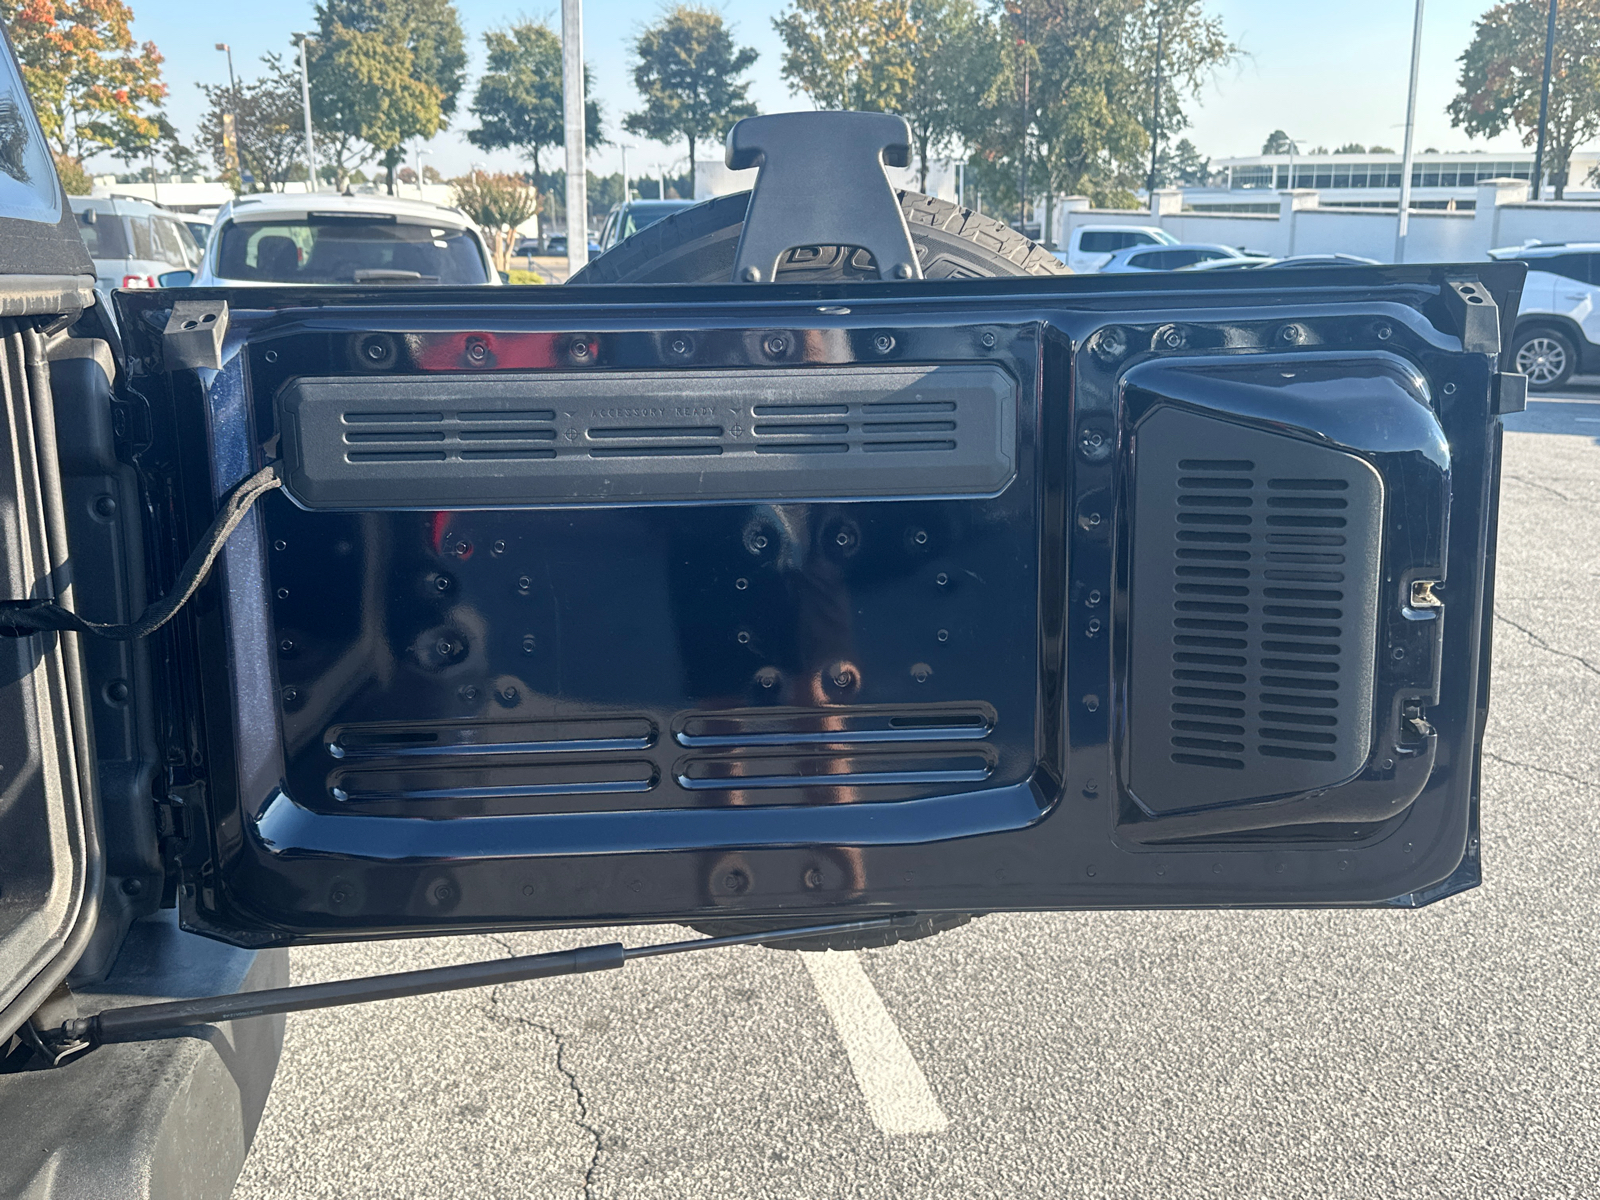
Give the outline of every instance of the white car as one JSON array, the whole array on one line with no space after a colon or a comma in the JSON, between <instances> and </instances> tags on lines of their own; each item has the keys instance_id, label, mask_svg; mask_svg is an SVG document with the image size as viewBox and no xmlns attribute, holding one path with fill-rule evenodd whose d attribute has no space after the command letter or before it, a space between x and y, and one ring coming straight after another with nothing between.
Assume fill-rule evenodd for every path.
<instances>
[{"instance_id":1,"label":"white car","mask_svg":"<svg viewBox=\"0 0 1600 1200\"><path fill-rule=\"evenodd\" d=\"M1515 370L1527 376L1530 388L1541 390L1563 387L1574 373L1600 372L1600 243L1548 243L1490 250L1489 257L1500 260L1523 260L1529 265L1520 304L1516 327L1508 355Z\"/></svg>"},{"instance_id":2,"label":"white car","mask_svg":"<svg viewBox=\"0 0 1600 1200\"><path fill-rule=\"evenodd\" d=\"M195 286L388 284L497 285L501 283L481 233L461 211L420 201L366 195L312 194L249 194L220 209Z\"/></svg>"},{"instance_id":3,"label":"white car","mask_svg":"<svg viewBox=\"0 0 1600 1200\"><path fill-rule=\"evenodd\" d=\"M1177 245L1178 239L1159 227L1100 224L1090 224L1076 227L1070 232L1065 250L1054 251L1055 256L1076 273L1095 273L1103 269L1117 251L1143 246Z\"/></svg>"},{"instance_id":4,"label":"white car","mask_svg":"<svg viewBox=\"0 0 1600 1200\"><path fill-rule=\"evenodd\" d=\"M1214 261L1230 261L1247 257L1239 251L1225 245L1205 243L1177 243L1172 245L1149 246L1135 246L1115 252L1103 266L1099 268L1099 273L1127 273L1176 270Z\"/></svg>"}]
</instances>

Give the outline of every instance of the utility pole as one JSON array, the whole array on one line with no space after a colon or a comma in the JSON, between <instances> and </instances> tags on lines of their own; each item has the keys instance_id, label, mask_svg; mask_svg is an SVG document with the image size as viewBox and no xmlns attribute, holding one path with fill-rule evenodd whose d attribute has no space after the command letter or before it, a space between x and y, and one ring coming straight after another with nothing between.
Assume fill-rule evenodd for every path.
<instances>
[{"instance_id":1,"label":"utility pole","mask_svg":"<svg viewBox=\"0 0 1600 1200\"><path fill-rule=\"evenodd\" d=\"M1553 50L1555 38L1558 0L1549 0L1540 105L1537 133L1536 149L1532 173L1532 199L1540 200L1544 152L1546 140L1549 95L1551 86Z\"/></svg>"},{"instance_id":2,"label":"utility pole","mask_svg":"<svg viewBox=\"0 0 1600 1200\"><path fill-rule=\"evenodd\" d=\"M1147 193L1150 211L1153 215L1157 210L1156 191L1157 162L1160 130L1159 112L1164 46L1164 12L1158 8L1157 15L1157 36L1152 105L1151 144L1151 155L1149 173L1147 179Z\"/></svg>"},{"instance_id":3,"label":"utility pole","mask_svg":"<svg viewBox=\"0 0 1600 1200\"><path fill-rule=\"evenodd\" d=\"M1423 22L1424 0L1416 0L1407 107L1404 132L1400 197L1399 195L1395 259L1397 263L1405 263L1413 163L1415 114L1420 58L1420 42Z\"/></svg>"},{"instance_id":4,"label":"utility pole","mask_svg":"<svg viewBox=\"0 0 1600 1200\"><path fill-rule=\"evenodd\" d=\"M628 183L628 176L626 156L629 147L625 144L619 143L621 155L622 195L622 203L627 204L631 198Z\"/></svg>"},{"instance_id":5,"label":"utility pole","mask_svg":"<svg viewBox=\"0 0 1600 1200\"><path fill-rule=\"evenodd\" d=\"M307 158L309 169L308 192L315 192L317 188L317 166L309 90L308 57L309 36L303 33L293 33L292 38L298 41L301 53L302 94Z\"/></svg>"},{"instance_id":6,"label":"utility pole","mask_svg":"<svg viewBox=\"0 0 1600 1200\"><path fill-rule=\"evenodd\" d=\"M582 36L582 0L561 0L561 14L563 57L563 96L566 176L567 252L569 277L582 269L588 262L584 71Z\"/></svg>"}]
</instances>

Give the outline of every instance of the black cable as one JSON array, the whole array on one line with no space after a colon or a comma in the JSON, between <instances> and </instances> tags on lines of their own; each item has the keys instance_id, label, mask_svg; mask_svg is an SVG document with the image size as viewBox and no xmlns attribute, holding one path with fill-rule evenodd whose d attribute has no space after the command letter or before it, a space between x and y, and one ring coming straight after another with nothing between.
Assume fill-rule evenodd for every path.
<instances>
[{"instance_id":1,"label":"black cable","mask_svg":"<svg viewBox=\"0 0 1600 1200\"><path fill-rule=\"evenodd\" d=\"M101 624L92 622L51 600L0 600L0 635L25 636L44 631L70 631L122 642L148 636L169 622L204 582L229 537L258 498L283 484L276 465L267 467L237 483L223 498L218 512L180 572L170 593L150 605L136 621L126 624Z\"/></svg>"}]
</instances>

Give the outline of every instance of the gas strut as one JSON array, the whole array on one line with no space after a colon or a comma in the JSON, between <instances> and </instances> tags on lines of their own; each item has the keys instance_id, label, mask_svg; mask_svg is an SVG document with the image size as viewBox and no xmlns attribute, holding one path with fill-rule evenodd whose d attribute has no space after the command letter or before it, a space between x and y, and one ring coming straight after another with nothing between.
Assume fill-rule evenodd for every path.
<instances>
[{"instance_id":1,"label":"gas strut","mask_svg":"<svg viewBox=\"0 0 1600 1200\"><path fill-rule=\"evenodd\" d=\"M338 981L109 1009L87 1017L71 1019L45 1036L64 1060L76 1051L102 1044L175 1036L195 1026L256 1017L620 968L632 960L757 943L767 945L809 937L892 929L913 925L918 917L912 914L657 944L628 948L619 943Z\"/></svg>"}]
</instances>

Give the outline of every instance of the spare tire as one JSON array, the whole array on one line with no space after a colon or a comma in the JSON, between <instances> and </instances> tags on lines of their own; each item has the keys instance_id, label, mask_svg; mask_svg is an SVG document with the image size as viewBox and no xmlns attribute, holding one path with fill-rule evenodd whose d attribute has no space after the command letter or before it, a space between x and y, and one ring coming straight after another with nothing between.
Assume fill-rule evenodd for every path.
<instances>
[{"instance_id":1,"label":"spare tire","mask_svg":"<svg viewBox=\"0 0 1600 1200\"><path fill-rule=\"evenodd\" d=\"M716 198L657 221L595 259L567 281L572 284L729 283L750 192ZM1000 221L922 193L898 191L898 196L925 279L933 280L1038 275L1063 275L1072 273L1053 254ZM776 276L784 282L819 282L878 278L876 266L866 250L836 246L804 246L786 252Z\"/></svg>"}]
</instances>

